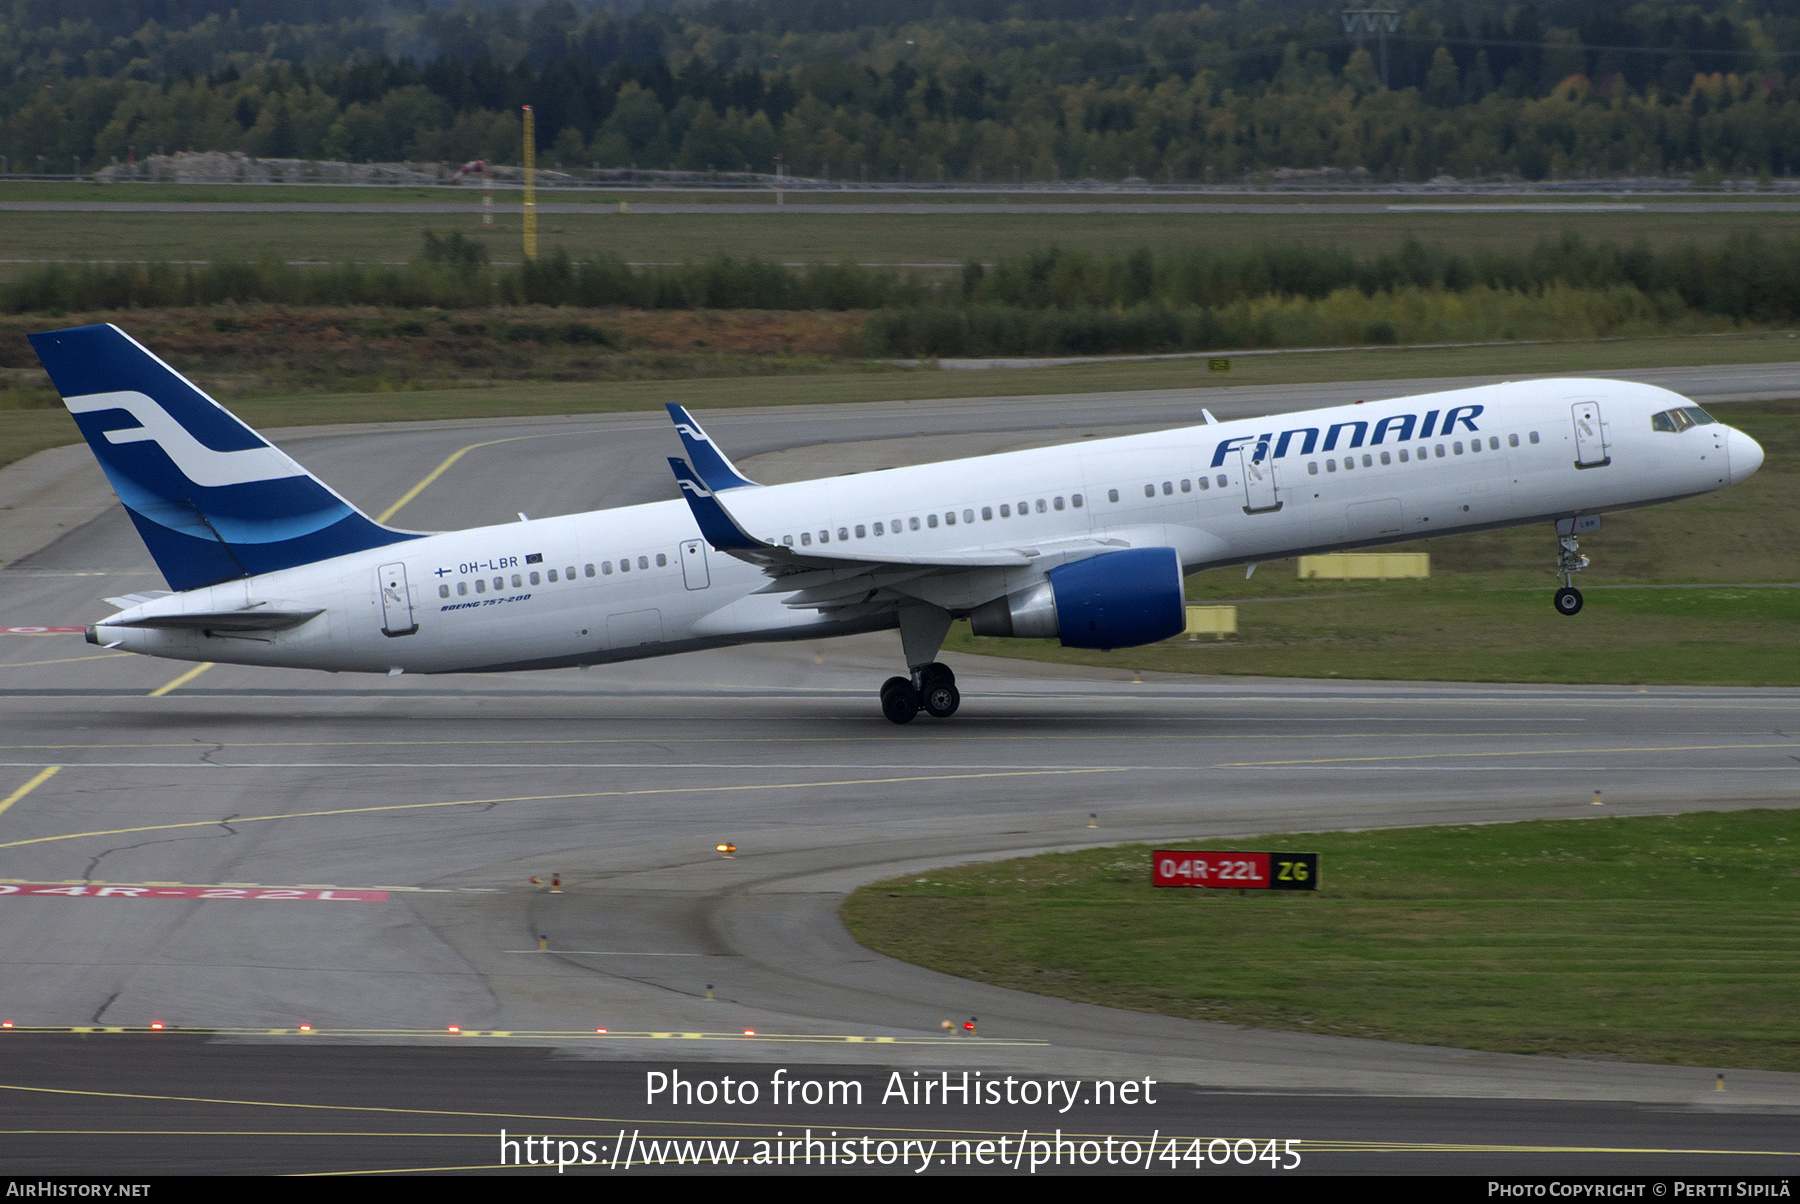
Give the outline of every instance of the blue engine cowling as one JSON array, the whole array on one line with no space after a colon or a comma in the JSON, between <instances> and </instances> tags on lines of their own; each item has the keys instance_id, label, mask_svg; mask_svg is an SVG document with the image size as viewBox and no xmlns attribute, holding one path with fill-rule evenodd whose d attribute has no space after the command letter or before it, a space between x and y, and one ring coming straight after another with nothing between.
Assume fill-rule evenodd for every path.
<instances>
[{"instance_id":1,"label":"blue engine cowling","mask_svg":"<svg viewBox=\"0 0 1800 1204\"><path fill-rule=\"evenodd\" d=\"M1064 646L1105 650L1153 643L1179 634L1185 627L1185 600L1180 560L1173 548L1144 548L1105 553L1049 570L1046 581L1026 591L985 604L970 613L974 634L1009 637L1059 637Z\"/></svg>"}]
</instances>

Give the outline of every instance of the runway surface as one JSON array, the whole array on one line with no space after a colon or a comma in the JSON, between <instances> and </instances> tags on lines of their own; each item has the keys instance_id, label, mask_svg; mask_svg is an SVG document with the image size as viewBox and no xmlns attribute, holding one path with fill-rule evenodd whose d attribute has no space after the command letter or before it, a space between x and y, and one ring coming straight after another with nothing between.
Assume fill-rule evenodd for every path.
<instances>
[{"instance_id":1,"label":"runway surface","mask_svg":"<svg viewBox=\"0 0 1800 1204\"><path fill-rule=\"evenodd\" d=\"M852 1066L873 1085L894 1068L1183 1083L1169 1120L1208 1137L1234 1116L1269 1137L1415 1143L1320 1154L1312 1169L1411 1170L1671 1167L1670 1148L1722 1150L1703 1164L1762 1174L1800 1151L1773 1120L1800 1106L1797 1076L1737 1071L1718 1093L1711 1070L1510 1056L1231 1028L1080 1005L973 984L879 957L850 941L835 912L849 888L931 866L1104 842L1590 814L1596 788L1612 814L1795 804L1800 794L1800 691L1374 684L1146 676L977 658L953 660L966 701L955 720L896 728L880 718L873 690L899 663L897 636L737 649L597 669L498 677L370 678L148 661L50 635L0 635L0 882L58 886L59 894L0 893L0 1015L32 1054L0 1071L0 1154L10 1167L98 1167L75 1148L18 1137L24 1127L106 1130L93 1156L112 1166L188 1168L209 1140L128 1141L158 1108L112 1097L45 1094L148 1081L201 1132L249 1128L225 1101L392 1103L397 1082L441 1081L425 1098L481 1114L471 1131L494 1132L501 1112L620 1118L645 1069L671 1065ZM283 446L358 504L379 513L457 449L478 444L396 515L399 523L440 529L668 497L663 458L677 443L664 418L636 414L289 433ZM1445 387L1447 381L707 412L701 383L692 404L752 477L784 479L1190 422L1202 403L1225 417ZM5 521L51 542L0 570L0 626L78 626L110 612L99 597L162 584L116 505L60 537L22 504ZM1638 374L1707 400L1782 394L1785 364ZM153 1034L33 1035L19 1029L151 1025L240 1031L172 1069ZM305 1166L347 1170L345 1145L306 1145ZM464 1081L436 1054L447 1043L489 1070ZM1042 1108L1005 1118L1009 1129L1055 1127L1059 1113ZM79 469L27 495L80 498ZM820 1112L820 1124L897 1123L891 1107L878 1117ZM943 1038L940 1023L973 1016L979 1038ZM572 1109L578 1080L618 1104ZM453 1165L420 1146L410 1166ZM1463 1147L1519 1145L1519 1157Z\"/></svg>"}]
</instances>

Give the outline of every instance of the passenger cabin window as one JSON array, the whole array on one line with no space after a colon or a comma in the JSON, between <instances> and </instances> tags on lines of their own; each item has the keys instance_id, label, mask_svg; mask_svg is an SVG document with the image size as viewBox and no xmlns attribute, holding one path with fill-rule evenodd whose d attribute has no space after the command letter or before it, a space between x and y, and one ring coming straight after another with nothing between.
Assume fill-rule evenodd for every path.
<instances>
[{"instance_id":1,"label":"passenger cabin window","mask_svg":"<svg viewBox=\"0 0 1800 1204\"><path fill-rule=\"evenodd\" d=\"M794 537L790 534L782 537L782 544L785 546L790 547L794 546L795 542Z\"/></svg>"},{"instance_id":2,"label":"passenger cabin window","mask_svg":"<svg viewBox=\"0 0 1800 1204\"><path fill-rule=\"evenodd\" d=\"M1317 462L1308 462L1307 469L1309 475L1318 475L1318 471L1319 471Z\"/></svg>"},{"instance_id":3,"label":"passenger cabin window","mask_svg":"<svg viewBox=\"0 0 1800 1204\"><path fill-rule=\"evenodd\" d=\"M1188 493L1192 491L1191 481L1183 478L1180 482L1180 490L1184 493Z\"/></svg>"},{"instance_id":4,"label":"passenger cabin window","mask_svg":"<svg viewBox=\"0 0 1800 1204\"><path fill-rule=\"evenodd\" d=\"M957 517L955 511L945 512L944 518L945 524L951 526L956 525Z\"/></svg>"},{"instance_id":5,"label":"passenger cabin window","mask_svg":"<svg viewBox=\"0 0 1800 1204\"><path fill-rule=\"evenodd\" d=\"M1004 519L1010 517L1012 512L1010 504L1001 504L999 508L1000 517ZM1116 501L1116 491L1114 491L1115 496Z\"/></svg>"},{"instance_id":6,"label":"passenger cabin window","mask_svg":"<svg viewBox=\"0 0 1800 1204\"><path fill-rule=\"evenodd\" d=\"M484 594L486 591L486 583L485 579L476 579L475 584L476 594Z\"/></svg>"},{"instance_id":7,"label":"passenger cabin window","mask_svg":"<svg viewBox=\"0 0 1800 1204\"><path fill-rule=\"evenodd\" d=\"M1380 452L1380 463L1385 466L1390 465L1392 461L1390 453L1386 451Z\"/></svg>"},{"instance_id":8,"label":"passenger cabin window","mask_svg":"<svg viewBox=\"0 0 1800 1204\"><path fill-rule=\"evenodd\" d=\"M1409 462L1410 457L1407 449L1400 449L1398 452L1398 458L1401 463L1405 463Z\"/></svg>"},{"instance_id":9,"label":"passenger cabin window","mask_svg":"<svg viewBox=\"0 0 1800 1204\"><path fill-rule=\"evenodd\" d=\"M497 592L504 589L504 577L495 577L493 580L493 587Z\"/></svg>"},{"instance_id":10,"label":"passenger cabin window","mask_svg":"<svg viewBox=\"0 0 1800 1204\"><path fill-rule=\"evenodd\" d=\"M1529 443L1535 445L1540 442L1539 433L1535 431L1531 431L1528 436Z\"/></svg>"},{"instance_id":11,"label":"passenger cabin window","mask_svg":"<svg viewBox=\"0 0 1800 1204\"><path fill-rule=\"evenodd\" d=\"M551 569L547 571L547 578L548 582L553 583L559 581L558 570Z\"/></svg>"},{"instance_id":12,"label":"passenger cabin window","mask_svg":"<svg viewBox=\"0 0 1800 1204\"><path fill-rule=\"evenodd\" d=\"M920 529L920 521L918 517L914 516L908 518L907 525L909 530L916 531Z\"/></svg>"},{"instance_id":13,"label":"passenger cabin window","mask_svg":"<svg viewBox=\"0 0 1800 1204\"><path fill-rule=\"evenodd\" d=\"M1520 445L1519 436L1515 433L1508 435L1508 446L1514 448Z\"/></svg>"},{"instance_id":14,"label":"passenger cabin window","mask_svg":"<svg viewBox=\"0 0 1800 1204\"><path fill-rule=\"evenodd\" d=\"M963 521L966 523L971 523L975 521L975 518L973 509L965 509L963 512Z\"/></svg>"},{"instance_id":15,"label":"passenger cabin window","mask_svg":"<svg viewBox=\"0 0 1800 1204\"><path fill-rule=\"evenodd\" d=\"M1335 473L1337 470L1337 464L1335 460L1326 460L1326 471L1329 473Z\"/></svg>"},{"instance_id":16,"label":"passenger cabin window","mask_svg":"<svg viewBox=\"0 0 1800 1204\"><path fill-rule=\"evenodd\" d=\"M1204 477L1201 477L1196 480L1199 487L1203 492L1209 488L1209 483L1208 479Z\"/></svg>"},{"instance_id":17,"label":"passenger cabin window","mask_svg":"<svg viewBox=\"0 0 1800 1204\"><path fill-rule=\"evenodd\" d=\"M1228 486L1228 478L1226 474L1221 473L1216 476L1216 483L1220 488L1224 488Z\"/></svg>"},{"instance_id":18,"label":"passenger cabin window","mask_svg":"<svg viewBox=\"0 0 1800 1204\"><path fill-rule=\"evenodd\" d=\"M1500 445L1498 436L1490 436L1487 442L1490 450L1499 450Z\"/></svg>"},{"instance_id":19,"label":"passenger cabin window","mask_svg":"<svg viewBox=\"0 0 1800 1204\"><path fill-rule=\"evenodd\" d=\"M512 585L515 589L523 587L524 583L521 574L512 574ZM496 578L496 589L501 588L500 580Z\"/></svg>"},{"instance_id":20,"label":"passenger cabin window","mask_svg":"<svg viewBox=\"0 0 1800 1204\"><path fill-rule=\"evenodd\" d=\"M938 517L935 513L927 516L926 521L928 527L935 530L939 525Z\"/></svg>"},{"instance_id":21,"label":"passenger cabin window","mask_svg":"<svg viewBox=\"0 0 1800 1204\"><path fill-rule=\"evenodd\" d=\"M533 586L542 584L539 571L532 571L529 575L529 581ZM515 583L518 581L515 576Z\"/></svg>"},{"instance_id":22,"label":"passenger cabin window","mask_svg":"<svg viewBox=\"0 0 1800 1204\"><path fill-rule=\"evenodd\" d=\"M576 579L576 571L575 566L571 565L566 567L565 572L565 579L572 582ZM554 574L552 574L552 580L554 580ZM592 575L590 566L590 575Z\"/></svg>"},{"instance_id":23,"label":"passenger cabin window","mask_svg":"<svg viewBox=\"0 0 1800 1204\"><path fill-rule=\"evenodd\" d=\"M981 511L982 517L984 521L991 521L993 518L993 509L989 506L984 506Z\"/></svg>"},{"instance_id":24,"label":"passenger cabin window","mask_svg":"<svg viewBox=\"0 0 1800 1204\"><path fill-rule=\"evenodd\" d=\"M611 575L613 571L613 566L611 560L602 562L601 569L604 575Z\"/></svg>"},{"instance_id":25,"label":"passenger cabin window","mask_svg":"<svg viewBox=\"0 0 1800 1204\"><path fill-rule=\"evenodd\" d=\"M596 575L596 568L594 564L589 563L584 566L584 573L586 577L591 578Z\"/></svg>"},{"instance_id":26,"label":"passenger cabin window","mask_svg":"<svg viewBox=\"0 0 1800 1204\"><path fill-rule=\"evenodd\" d=\"M1172 495L1174 491L1173 483L1169 481L1162 482L1162 491L1165 496Z\"/></svg>"},{"instance_id":27,"label":"passenger cabin window","mask_svg":"<svg viewBox=\"0 0 1800 1204\"><path fill-rule=\"evenodd\" d=\"M1065 505L1064 498L1060 496L1056 496L1053 500L1053 508L1057 511L1062 511Z\"/></svg>"},{"instance_id":28,"label":"passenger cabin window","mask_svg":"<svg viewBox=\"0 0 1800 1204\"><path fill-rule=\"evenodd\" d=\"M1371 455L1365 453L1362 457L1362 465L1365 467L1373 467L1373 459Z\"/></svg>"},{"instance_id":29,"label":"passenger cabin window","mask_svg":"<svg viewBox=\"0 0 1800 1204\"><path fill-rule=\"evenodd\" d=\"M1439 444L1434 447L1435 455L1439 458L1443 458L1446 454L1446 450L1444 444Z\"/></svg>"},{"instance_id":30,"label":"passenger cabin window","mask_svg":"<svg viewBox=\"0 0 1800 1204\"><path fill-rule=\"evenodd\" d=\"M1037 513L1046 513L1046 500L1041 498L1036 501L1035 506Z\"/></svg>"},{"instance_id":31,"label":"passenger cabin window","mask_svg":"<svg viewBox=\"0 0 1800 1204\"><path fill-rule=\"evenodd\" d=\"M855 536L859 539L866 538L865 526L862 524L857 524L855 527Z\"/></svg>"},{"instance_id":32,"label":"passenger cabin window","mask_svg":"<svg viewBox=\"0 0 1800 1204\"><path fill-rule=\"evenodd\" d=\"M637 558L637 564L639 569L647 569L649 566L647 557L641 556Z\"/></svg>"},{"instance_id":33,"label":"passenger cabin window","mask_svg":"<svg viewBox=\"0 0 1800 1204\"><path fill-rule=\"evenodd\" d=\"M667 554L659 553L656 557L656 563L658 567L666 567L668 563Z\"/></svg>"},{"instance_id":34,"label":"passenger cabin window","mask_svg":"<svg viewBox=\"0 0 1800 1204\"><path fill-rule=\"evenodd\" d=\"M850 537L848 527L840 527L837 532L837 537L839 541L847 541Z\"/></svg>"},{"instance_id":35,"label":"passenger cabin window","mask_svg":"<svg viewBox=\"0 0 1800 1204\"><path fill-rule=\"evenodd\" d=\"M450 588L448 584L440 584L439 591L440 598L448 598L450 595Z\"/></svg>"},{"instance_id":36,"label":"passenger cabin window","mask_svg":"<svg viewBox=\"0 0 1800 1204\"><path fill-rule=\"evenodd\" d=\"M885 529L883 522L875 522L872 527L873 534L878 537L884 535Z\"/></svg>"},{"instance_id":37,"label":"passenger cabin window","mask_svg":"<svg viewBox=\"0 0 1800 1204\"><path fill-rule=\"evenodd\" d=\"M800 542L802 546L810 546L812 543L812 537L810 532L802 532L800 536Z\"/></svg>"},{"instance_id":38,"label":"passenger cabin window","mask_svg":"<svg viewBox=\"0 0 1800 1204\"><path fill-rule=\"evenodd\" d=\"M1154 484L1147 484L1144 488L1144 493L1147 498L1153 498L1155 494Z\"/></svg>"},{"instance_id":39,"label":"passenger cabin window","mask_svg":"<svg viewBox=\"0 0 1800 1204\"><path fill-rule=\"evenodd\" d=\"M1071 497L1071 504L1073 508L1078 509L1083 508L1083 495L1074 493Z\"/></svg>"},{"instance_id":40,"label":"passenger cabin window","mask_svg":"<svg viewBox=\"0 0 1800 1204\"><path fill-rule=\"evenodd\" d=\"M1117 488L1108 490L1108 501L1116 504L1119 500L1119 494ZM1004 515L1005 507L1001 507Z\"/></svg>"},{"instance_id":41,"label":"passenger cabin window","mask_svg":"<svg viewBox=\"0 0 1800 1204\"><path fill-rule=\"evenodd\" d=\"M468 592L468 586L467 582L459 581L456 588L458 596L466 596Z\"/></svg>"},{"instance_id":42,"label":"passenger cabin window","mask_svg":"<svg viewBox=\"0 0 1800 1204\"><path fill-rule=\"evenodd\" d=\"M1021 501L1017 506L1018 515L1022 517L1026 516L1029 512L1030 507L1028 501Z\"/></svg>"},{"instance_id":43,"label":"passenger cabin window","mask_svg":"<svg viewBox=\"0 0 1800 1204\"><path fill-rule=\"evenodd\" d=\"M629 572L631 568L631 563L628 557L619 561L619 568L621 572Z\"/></svg>"}]
</instances>

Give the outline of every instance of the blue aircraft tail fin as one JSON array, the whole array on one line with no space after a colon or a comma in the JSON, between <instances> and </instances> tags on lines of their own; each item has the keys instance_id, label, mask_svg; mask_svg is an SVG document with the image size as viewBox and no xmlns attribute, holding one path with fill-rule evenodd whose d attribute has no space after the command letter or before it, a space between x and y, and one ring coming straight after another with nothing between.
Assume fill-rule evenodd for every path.
<instances>
[{"instance_id":1,"label":"blue aircraft tail fin","mask_svg":"<svg viewBox=\"0 0 1800 1204\"><path fill-rule=\"evenodd\" d=\"M30 335L31 343L171 588L180 591L304 564L418 537L376 524L115 325L94 325Z\"/></svg>"},{"instance_id":2,"label":"blue aircraft tail fin","mask_svg":"<svg viewBox=\"0 0 1800 1204\"><path fill-rule=\"evenodd\" d=\"M666 403L666 407L673 421L697 476L710 490L717 491L752 486L758 484L742 475L731 461L684 408L676 403Z\"/></svg>"}]
</instances>

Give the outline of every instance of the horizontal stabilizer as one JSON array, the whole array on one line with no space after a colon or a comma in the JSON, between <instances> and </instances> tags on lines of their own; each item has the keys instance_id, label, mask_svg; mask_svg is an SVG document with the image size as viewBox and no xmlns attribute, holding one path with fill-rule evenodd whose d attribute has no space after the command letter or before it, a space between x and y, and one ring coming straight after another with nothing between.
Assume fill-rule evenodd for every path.
<instances>
[{"instance_id":1,"label":"horizontal stabilizer","mask_svg":"<svg viewBox=\"0 0 1800 1204\"><path fill-rule=\"evenodd\" d=\"M741 474L730 460L683 407L674 403L667 403L666 407L674 422L694 471L701 481L711 490L718 491L757 485Z\"/></svg>"},{"instance_id":2,"label":"horizontal stabilizer","mask_svg":"<svg viewBox=\"0 0 1800 1204\"><path fill-rule=\"evenodd\" d=\"M173 596L171 591L151 590L132 593L103 599L107 603L116 607L121 610L127 609L165 597Z\"/></svg>"},{"instance_id":3,"label":"horizontal stabilizer","mask_svg":"<svg viewBox=\"0 0 1800 1204\"><path fill-rule=\"evenodd\" d=\"M249 608L241 610L216 612L192 612L142 617L128 620L102 621L101 626L162 629L236 631L275 631L296 627L323 613L323 608L282 610Z\"/></svg>"}]
</instances>

